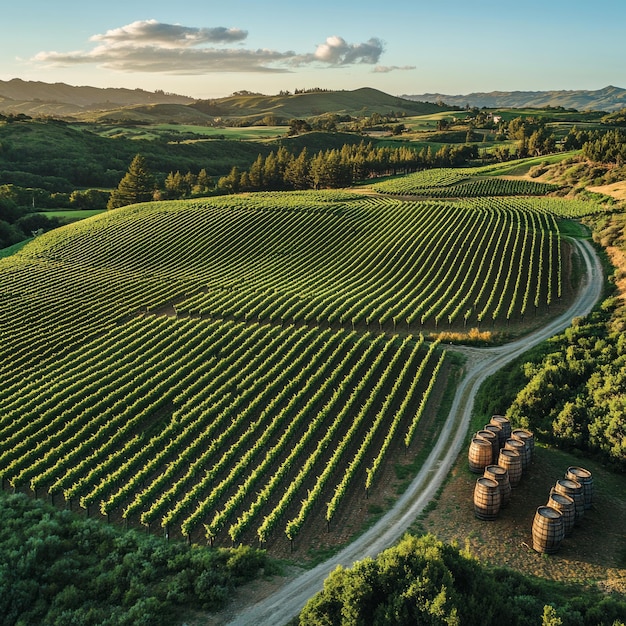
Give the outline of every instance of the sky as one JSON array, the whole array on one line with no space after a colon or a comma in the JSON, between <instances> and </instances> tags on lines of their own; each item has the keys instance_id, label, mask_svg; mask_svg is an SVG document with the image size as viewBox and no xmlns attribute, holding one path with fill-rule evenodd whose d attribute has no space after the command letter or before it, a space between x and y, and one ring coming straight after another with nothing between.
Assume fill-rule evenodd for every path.
<instances>
[{"instance_id":1,"label":"sky","mask_svg":"<svg viewBox=\"0 0 626 626\"><path fill-rule=\"evenodd\" d=\"M200 3L171 0L109 0L98 2L83 0L28 0L3 6L0 19L0 80L22 79L67 84L159 90L205 99L221 97L243 90L267 94L313 88L336 90L372 87L393 95L436 93L455 95L474 92L600 89L608 84L626 88L626 0L528 0L521 2L482 0L393 0L318 0L314 2L247 0L205 0Z\"/></svg>"}]
</instances>

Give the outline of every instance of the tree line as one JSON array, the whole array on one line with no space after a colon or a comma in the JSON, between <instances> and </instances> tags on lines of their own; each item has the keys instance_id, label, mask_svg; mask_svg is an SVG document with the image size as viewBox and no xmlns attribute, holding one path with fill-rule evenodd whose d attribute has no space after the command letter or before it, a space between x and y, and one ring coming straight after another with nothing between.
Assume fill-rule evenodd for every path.
<instances>
[{"instance_id":1,"label":"tree line","mask_svg":"<svg viewBox=\"0 0 626 626\"><path fill-rule=\"evenodd\" d=\"M290 152L283 146L265 156L260 154L248 170L242 170L234 165L229 174L218 179L217 188L221 193L235 193L245 191L270 190L290 190L336 188L346 187L368 178L403 174L430 167L458 166L478 157L477 147L473 145L452 146L447 145L434 152L430 146L419 150L407 147L396 148L384 147L375 147L370 143L362 142L356 145L345 145L340 149L321 150L311 155L305 146L297 155Z\"/></svg>"}]
</instances>

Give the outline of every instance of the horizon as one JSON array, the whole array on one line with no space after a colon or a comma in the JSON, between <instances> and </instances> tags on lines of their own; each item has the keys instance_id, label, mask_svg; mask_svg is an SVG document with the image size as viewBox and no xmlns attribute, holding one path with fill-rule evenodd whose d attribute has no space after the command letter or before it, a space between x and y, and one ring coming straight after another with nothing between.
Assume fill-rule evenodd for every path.
<instances>
[{"instance_id":1,"label":"horizon","mask_svg":"<svg viewBox=\"0 0 626 626\"><path fill-rule=\"evenodd\" d=\"M42 0L32 0L27 13L14 4L3 9L3 22L9 26L0 43L0 80L20 80L94 87L159 90L200 99L224 97L241 90L270 94L299 89L321 88L336 91L369 87L394 95L431 94L461 95L499 91L593 91L626 83L621 26L626 15L626 4L613 0L598 0L591 15L581 4L556 0L549 5L531 0L521 9L486 0L468 5L460 0L451 0L443 7L431 3L400 0L385 14L371 0L337 3L321 0L312 8L278 0L270 6L249 0L232 0L227 6L191 8L173 7L162 0L129 2L111 1L104 6L85 4L76 0L63 0L52 6Z\"/></svg>"},{"instance_id":2,"label":"horizon","mask_svg":"<svg viewBox=\"0 0 626 626\"><path fill-rule=\"evenodd\" d=\"M594 90L577 89L513 90L508 91L496 90L489 92L477 92L460 93L424 92L420 94L390 94L383 92L396 97L412 97L421 95L430 96L441 96L457 98L475 95L509 94L524 93L534 93L538 94L547 93L560 93L597 92L613 88L615 89L626 90L626 88L609 84ZM147 93L155 93L155 90L149 90L138 87L116 87L112 86L98 87L94 85L84 84L78 85L57 81L53 83L43 80L25 80L18 76L8 79L4 79L0 78L0 82L22 81L28 83L34 83L39 82L43 84L54 85L63 85L72 88L125 89L132 91L137 90L145 91ZM372 89L382 91L375 87L369 86L364 86L347 89L327 89L322 86L315 87L321 89L327 92L350 92L357 91L361 89ZM271 97L281 95L300 95L292 92L282 94L278 93L260 92L250 92L250 94L237 94L243 95ZM193 98L190 94L170 92L165 90L165 94L176 96ZM233 93L215 97L213 99L226 98L236 94ZM202 98L194 98L198 101ZM303 88L305 92L307 88Z\"/></svg>"}]
</instances>

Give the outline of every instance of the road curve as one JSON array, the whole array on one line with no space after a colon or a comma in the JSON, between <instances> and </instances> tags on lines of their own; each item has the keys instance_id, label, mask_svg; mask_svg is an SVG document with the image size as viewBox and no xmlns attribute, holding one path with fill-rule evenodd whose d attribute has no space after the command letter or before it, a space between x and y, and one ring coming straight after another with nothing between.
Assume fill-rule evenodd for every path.
<instances>
[{"instance_id":1,"label":"road curve","mask_svg":"<svg viewBox=\"0 0 626 626\"><path fill-rule=\"evenodd\" d=\"M568 327L573 318L588 314L602 293L602 269L598 258L589 242L576 240L575 244L585 267L584 277L576 300L568 310L544 327L521 339L505 345L491 348L458 348L467 358L462 379L456 392L451 409L435 446L416 477L390 510L372 527L333 557L298 576L270 596L239 613L229 624L233 626L279 626L296 617L309 598L322 589L324 579L339 565L349 567L356 561L369 556L373 557L383 550L397 542L435 494L445 478L458 455L465 440L476 392L486 378L533 346Z\"/></svg>"}]
</instances>

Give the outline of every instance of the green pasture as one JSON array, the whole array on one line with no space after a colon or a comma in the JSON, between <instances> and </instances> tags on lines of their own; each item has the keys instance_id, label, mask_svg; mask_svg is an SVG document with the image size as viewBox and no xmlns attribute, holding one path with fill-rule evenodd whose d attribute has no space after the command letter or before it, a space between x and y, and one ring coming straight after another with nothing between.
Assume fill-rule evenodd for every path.
<instances>
[{"instance_id":1,"label":"green pasture","mask_svg":"<svg viewBox=\"0 0 626 626\"><path fill-rule=\"evenodd\" d=\"M51 210L39 211L39 213L48 217L54 217L69 221L73 221L85 219L104 212L103 210L82 210L62 209L57 210Z\"/></svg>"},{"instance_id":2,"label":"green pasture","mask_svg":"<svg viewBox=\"0 0 626 626\"><path fill-rule=\"evenodd\" d=\"M16 253L24 247L28 242L32 240L32 238L27 239L11 246L4 248L0 249L0 259L6 258L11 256Z\"/></svg>"},{"instance_id":3,"label":"green pasture","mask_svg":"<svg viewBox=\"0 0 626 626\"><path fill-rule=\"evenodd\" d=\"M506 121L519 117L526 117L545 118L563 122L591 122L598 121L603 117L604 113L599 111L563 111L555 109L537 108L496 108L490 109L494 115L499 115Z\"/></svg>"},{"instance_id":4,"label":"green pasture","mask_svg":"<svg viewBox=\"0 0 626 626\"><path fill-rule=\"evenodd\" d=\"M185 124L173 124L140 125L118 125L112 126L90 125L88 129L106 138L118 138L152 140L166 138L170 141L174 141L177 134L181 134L181 143L190 143L195 140L188 135L196 135L198 141L212 139L244 141L248 140L255 141L286 136L286 126L217 127Z\"/></svg>"},{"instance_id":5,"label":"green pasture","mask_svg":"<svg viewBox=\"0 0 626 626\"><path fill-rule=\"evenodd\" d=\"M220 138L236 140L255 140L271 138L286 135L287 126L261 126L239 127L209 127L188 125L161 124L154 127L158 131L189 133L196 133L202 137L211 138Z\"/></svg>"}]
</instances>

